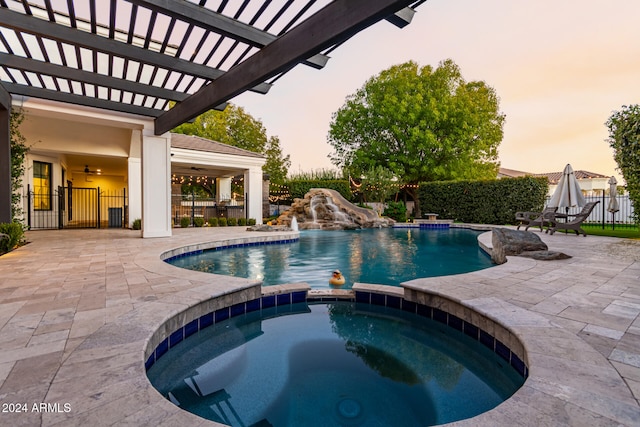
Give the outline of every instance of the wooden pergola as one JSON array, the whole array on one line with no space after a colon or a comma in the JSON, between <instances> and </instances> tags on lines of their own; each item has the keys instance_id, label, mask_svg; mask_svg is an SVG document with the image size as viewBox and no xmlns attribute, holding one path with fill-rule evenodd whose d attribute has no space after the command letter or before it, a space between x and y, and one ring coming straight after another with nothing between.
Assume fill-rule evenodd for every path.
<instances>
[{"instance_id":1,"label":"wooden pergola","mask_svg":"<svg viewBox=\"0 0 640 427\"><path fill-rule=\"evenodd\" d=\"M9 127L12 98L19 97L43 99L154 118L155 135L160 135L212 108L222 109L227 101L248 90L264 94L285 73L298 64L320 69L327 63L329 53L358 32L381 20L387 20L402 28L410 22L416 7L427 0L94 0L0 0L0 222L11 222L11 161Z\"/></svg>"}]
</instances>

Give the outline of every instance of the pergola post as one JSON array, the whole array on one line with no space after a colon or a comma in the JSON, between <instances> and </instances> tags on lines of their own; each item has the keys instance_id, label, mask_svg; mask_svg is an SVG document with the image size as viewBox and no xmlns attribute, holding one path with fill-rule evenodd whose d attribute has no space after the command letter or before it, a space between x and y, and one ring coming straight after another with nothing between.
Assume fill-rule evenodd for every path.
<instances>
[{"instance_id":1,"label":"pergola post","mask_svg":"<svg viewBox=\"0 0 640 427\"><path fill-rule=\"evenodd\" d=\"M11 107L11 96L0 83L0 223L10 223L12 220L12 191L11 168L11 154L10 131Z\"/></svg>"}]
</instances>

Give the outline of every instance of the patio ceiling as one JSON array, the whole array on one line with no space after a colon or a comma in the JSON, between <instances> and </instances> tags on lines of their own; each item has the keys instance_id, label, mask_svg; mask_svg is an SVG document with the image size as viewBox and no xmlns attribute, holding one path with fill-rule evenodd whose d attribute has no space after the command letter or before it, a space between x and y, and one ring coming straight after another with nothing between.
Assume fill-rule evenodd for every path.
<instances>
[{"instance_id":1,"label":"patio ceiling","mask_svg":"<svg viewBox=\"0 0 640 427\"><path fill-rule=\"evenodd\" d=\"M402 27L410 22L414 9L426 0L112 0L0 0L0 101L7 106L7 94L44 99L129 113L155 118L155 134L161 134L211 108L223 108L225 103L246 90L264 93L285 73L298 64L321 69L326 63L330 52L359 31L383 19Z\"/></svg>"}]
</instances>

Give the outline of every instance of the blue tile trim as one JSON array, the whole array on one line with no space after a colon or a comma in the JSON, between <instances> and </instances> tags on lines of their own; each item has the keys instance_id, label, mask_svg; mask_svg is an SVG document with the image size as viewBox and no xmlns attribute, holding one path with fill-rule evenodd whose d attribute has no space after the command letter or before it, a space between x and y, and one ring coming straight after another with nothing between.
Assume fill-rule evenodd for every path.
<instances>
[{"instance_id":1,"label":"blue tile trim","mask_svg":"<svg viewBox=\"0 0 640 427\"><path fill-rule=\"evenodd\" d=\"M402 299L402 310L411 313L416 314L417 312L417 307L419 305L414 302Z\"/></svg>"},{"instance_id":2,"label":"blue tile trim","mask_svg":"<svg viewBox=\"0 0 640 427\"><path fill-rule=\"evenodd\" d=\"M370 302L371 293L369 292L356 291L355 294L355 298L356 302L361 303L365 303L369 304Z\"/></svg>"},{"instance_id":3,"label":"blue tile trim","mask_svg":"<svg viewBox=\"0 0 640 427\"><path fill-rule=\"evenodd\" d=\"M433 308L422 304L418 304L417 307L416 313L421 316L426 318L433 319Z\"/></svg>"},{"instance_id":4,"label":"blue tile trim","mask_svg":"<svg viewBox=\"0 0 640 427\"><path fill-rule=\"evenodd\" d=\"M418 225L420 229L447 229L451 228L449 223L435 224L426 224L422 223Z\"/></svg>"},{"instance_id":5,"label":"blue tile trim","mask_svg":"<svg viewBox=\"0 0 640 427\"><path fill-rule=\"evenodd\" d=\"M194 334L198 332L199 329L198 324L198 319L196 319L184 326L184 337L185 339Z\"/></svg>"},{"instance_id":6,"label":"blue tile trim","mask_svg":"<svg viewBox=\"0 0 640 427\"><path fill-rule=\"evenodd\" d=\"M385 306L386 304L386 299L384 294L371 293L370 295L370 299L371 299L370 303L374 305Z\"/></svg>"},{"instance_id":7,"label":"blue tile trim","mask_svg":"<svg viewBox=\"0 0 640 427\"><path fill-rule=\"evenodd\" d=\"M209 326L213 325L214 321L214 317L213 313L209 313L205 315L204 315L199 318L199 330L201 330Z\"/></svg>"},{"instance_id":8,"label":"blue tile trim","mask_svg":"<svg viewBox=\"0 0 640 427\"><path fill-rule=\"evenodd\" d=\"M446 325L448 324L447 321L447 315L448 313L439 309L435 308L432 309L433 313L433 320L437 321Z\"/></svg>"},{"instance_id":9,"label":"blue tile trim","mask_svg":"<svg viewBox=\"0 0 640 427\"><path fill-rule=\"evenodd\" d=\"M163 356L168 350L169 348L169 339L165 338L157 347L155 351L155 358L156 360Z\"/></svg>"},{"instance_id":10,"label":"blue tile trim","mask_svg":"<svg viewBox=\"0 0 640 427\"><path fill-rule=\"evenodd\" d=\"M260 310L261 306L261 299L253 299L255 300L247 301L246 306L246 312L251 312Z\"/></svg>"},{"instance_id":11,"label":"blue tile trim","mask_svg":"<svg viewBox=\"0 0 640 427\"><path fill-rule=\"evenodd\" d=\"M401 302L402 298L395 296L387 295L387 302L386 306L391 308L400 309L401 307Z\"/></svg>"},{"instance_id":12,"label":"blue tile trim","mask_svg":"<svg viewBox=\"0 0 640 427\"><path fill-rule=\"evenodd\" d=\"M502 357L506 362L510 363L510 359L511 353L510 349L505 345L503 343L496 339L495 342L495 353Z\"/></svg>"},{"instance_id":13,"label":"blue tile trim","mask_svg":"<svg viewBox=\"0 0 640 427\"><path fill-rule=\"evenodd\" d=\"M246 312L245 303L241 303L233 305L230 308L230 317L233 317L247 313ZM217 318L215 322L219 321Z\"/></svg>"},{"instance_id":14,"label":"blue tile trim","mask_svg":"<svg viewBox=\"0 0 640 427\"><path fill-rule=\"evenodd\" d=\"M145 363L145 371L147 371L152 367L155 362L155 352L152 352L152 353L149 357Z\"/></svg>"},{"instance_id":15,"label":"blue tile trim","mask_svg":"<svg viewBox=\"0 0 640 427\"><path fill-rule=\"evenodd\" d=\"M292 303L301 303L306 301L306 297L307 293L306 291L300 291L296 292L291 293L291 299Z\"/></svg>"},{"instance_id":16,"label":"blue tile trim","mask_svg":"<svg viewBox=\"0 0 640 427\"><path fill-rule=\"evenodd\" d=\"M476 341L479 340L479 328L476 326L467 322L464 322L463 331L466 335L476 340Z\"/></svg>"},{"instance_id":17,"label":"blue tile trim","mask_svg":"<svg viewBox=\"0 0 640 427\"><path fill-rule=\"evenodd\" d=\"M276 300L275 295L270 295L268 296L263 296L261 299L262 303L262 307L263 309L268 308L275 307L276 303Z\"/></svg>"},{"instance_id":18,"label":"blue tile trim","mask_svg":"<svg viewBox=\"0 0 640 427\"><path fill-rule=\"evenodd\" d=\"M229 318L268 308L276 307L279 314L294 312L292 304L301 303L339 301L345 301L345 299L325 296L319 297L307 297L307 291L297 291L290 293L264 296L260 298L220 309L202 316L173 332L158 345L145 362L145 370L149 370L169 349L177 345L186 338L205 328ZM524 362L505 345L490 334L474 325L469 323L458 317L437 308L405 300L400 297L372 292L355 291L355 298L346 300L353 302L385 306L413 313L423 317L432 319L455 329L476 340L494 352L513 367L525 380L529 373L528 368Z\"/></svg>"},{"instance_id":19,"label":"blue tile trim","mask_svg":"<svg viewBox=\"0 0 640 427\"><path fill-rule=\"evenodd\" d=\"M448 325L458 331L462 332L463 330L463 324L464 324L463 320L454 315L450 314L448 314Z\"/></svg>"},{"instance_id":20,"label":"blue tile trim","mask_svg":"<svg viewBox=\"0 0 640 427\"><path fill-rule=\"evenodd\" d=\"M214 319L215 323L216 323L220 322L229 318L230 316L229 311L230 313L230 309L231 308L227 307L225 308L219 309L214 312Z\"/></svg>"},{"instance_id":21,"label":"blue tile trim","mask_svg":"<svg viewBox=\"0 0 640 427\"><path fill-rule=\"evenodd\" d=\"M213 247L205 250L199 249L172 256L163 260L168 263L169 263L175 260L189 256L201 254L207 251L215 251L234 248L248 247L269 245L284 244L288 244L298 242L300 238L293 238L291 239L287 239L275 241L264 241L236 244L224 245L226 246Z\"/></svg>"},{"instance_id":22,"label":"blue tile trim","mask_svg":"<svg viewBox=\"0 0 640 427\"><path fill-rule=\"evenodd\" d=\"M291 304L291 294L286 293L284 294L278 294L276 297L276 305L279 306Z\"/></svg>"},{"instance_id":23,"label":"blue tile trim","mask_svg":"<svg viewBox=\"0 0 640 427\"><path fill-rule=\"evenodd\" d=\"M169 348L172 348L183 340L184 336L184 328L180 328L172 333L169 337Z\"/></svg>"},{"instance_id":24,"label":"blue tile trim","mask_svg":"<svg viewBox=\"0 0 640 427\"><path fill-rule=\"evenodd\" d=\"M495 338L491 335L483 330L480 330L480 334L479 341L488 348L492 351L495 351Z\"/></svg>"}]
</instances>

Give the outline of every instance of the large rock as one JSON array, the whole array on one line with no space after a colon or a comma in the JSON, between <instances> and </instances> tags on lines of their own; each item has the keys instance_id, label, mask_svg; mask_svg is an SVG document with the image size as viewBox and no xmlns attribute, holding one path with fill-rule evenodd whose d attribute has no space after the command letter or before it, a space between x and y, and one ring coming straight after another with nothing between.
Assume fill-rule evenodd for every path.
<instances>
[{"instance_id":1,"label":"large rock","mask_svg":"<svg viewBox=\"0 0 640 427\"><path fill-rule=\"evenodd\" d=\"M505 228L495 228L492 232L492 253L491 257L494 263L498 264L502 264L506 262L506 256L514 256L514 255L532 258L538 260L558 260L571 258L570 256L559 252L549 251L547 245L542 241L538 235L528 231L522 231Z\"/></svg>"},{"instance_id":2,"label":"large rock","mask_svg":"<svg viewBox=\"0 0 640 427\"><path fill-rule=\"evenodd\" d=\"M545 251L549 248L545 243L541 241L540 237L531 232L525 231L515 230L504 228L494 228L492 232L492 260L497 264L502 264L506 262L506 256L518 255L526 251Z\"/></svg>"},{"instance_id":3,"label":"large rock","mask_svg":"<svg viewBox=\"0 0 640 427\"><path fill-rule=\"evenodd\" d=\"M299 230L314 229L332 230L341 229L378 228L393 226L394 220L387 218L380 218L376 212L370 209L362 208L352 204L345 199L336 190L315 188L309 191L303 199L295 199L290 209L283 213L277 220L278 224L290 226L293 217L296 217Z\"/></svg>"}]
</instances>

